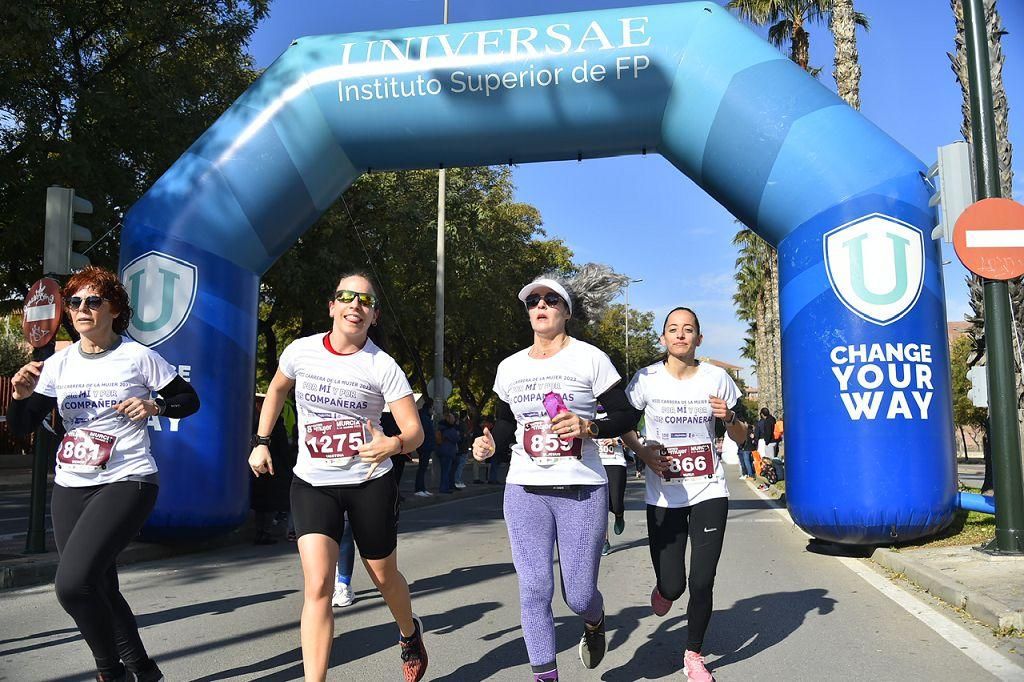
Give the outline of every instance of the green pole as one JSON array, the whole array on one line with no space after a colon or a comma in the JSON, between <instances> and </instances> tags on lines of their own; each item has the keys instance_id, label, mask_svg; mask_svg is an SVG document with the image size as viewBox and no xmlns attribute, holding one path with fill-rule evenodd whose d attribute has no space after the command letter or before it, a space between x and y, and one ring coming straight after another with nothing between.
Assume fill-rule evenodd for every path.
<instances>
[{"instance_id":1,"label":"green pole","mask_svg":"<svg viewBox=\"0 0 1024 682\"><path fill-rule=\"evenodd\" d=\"M993 481L996 501L996 538L985 549L990 552L1002 554L1024 554L1024 487L1016 406L1017 398L1013 364L1010 303L1007 282L985 279L984 285L985 323L989 409L991 429ZM995 131L986 23L982 0L964 0L964 11L966 47L974 159L978 199L1001 197L995 139Z\"/></svg>"}]
</instances>

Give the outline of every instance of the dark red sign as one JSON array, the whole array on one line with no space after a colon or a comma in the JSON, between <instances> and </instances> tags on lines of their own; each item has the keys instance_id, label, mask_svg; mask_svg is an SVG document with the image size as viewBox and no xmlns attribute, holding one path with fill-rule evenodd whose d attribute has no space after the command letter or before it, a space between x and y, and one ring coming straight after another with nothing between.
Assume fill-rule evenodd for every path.
<instances>
[{"instance_id":1,"label":"dark red sign","mask_svg":"<svg viewBox=\"0 0 1024 682\"><path fill-rule=\"evenodd\" d=\"M23 332L25 340L34 348L40 348L49 343L58 330L61 320L63 303L59 283L54 279L44 277L35 282L30 288L23 307Z\"/></svg>"},{"instance_id":2,"label":"dark red sign","mask_svg":"<svg viewBox=\"0 0 1024 682\"><path fill-rule=\"evenodd\" d=\"M713 449L710 443L666 448L666 454L670 459L668 469L663 476L667 480L680 479L682 480L710 476L714 474L716 464Z\"/></svg>"}]
</instances>

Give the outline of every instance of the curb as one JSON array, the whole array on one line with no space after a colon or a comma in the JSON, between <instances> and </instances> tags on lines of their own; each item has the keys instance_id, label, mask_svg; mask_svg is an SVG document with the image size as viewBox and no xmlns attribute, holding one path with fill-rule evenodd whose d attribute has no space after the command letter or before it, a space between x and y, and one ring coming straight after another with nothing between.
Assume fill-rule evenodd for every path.
<instances>
[{"instance_id":1,"label":"curb","mask_svg":"<svg viewBox=\"0 0 1024 682\"><path fill-rule=\"evenodd\" d=\"M118 556L118 566L216 550L235 545L251 543L255 535L253 523L250 518L241 527L222 536L201 541L166 545L152 543L132 542ZM44 554L26 555L0 562L0 590L30 587L53 583L59 561L55 551L50 551ZM405 511L438 505L459 500L503 492L503 485L474 485L450 495L435 494L428 498L421 498L408 493L401 505L401 510ZM52 547L52 538L48 542Z\"/></svg>"},{"instance_id":2,"label":"curb","mask_svg":"<svg viewBox=\"0 0 1024 682\"><path fill-rule=\"evenodd\" d=\"M970 589L958 581L903 554L884 548L877 548L870 557L873 561L895 572L902 574L934 596L949 604L962 609L979 621L997 630L1024 629L1024 611L1014 609L993 598Z\"/></svg>"},{"instance_id":3,"label":"curb","mask_svg":"<svg viewBox=\"0 0 1024 682\"><path fill-rule=\"evenodd\" d=\"M870 554L870 559L881 566L903 575L929 593L950 605L964 610L975 619L996 630L1008 630L1012 628L1024 631L1024 610L1016 610L997 600L982 593L970 589L961 583L938 570L931 568L904 554L879 546ZM757 489L750 481L745 481L751 489L763 499L778 502ZM788 514L788 510L778 504L778 509Z\"/></svg>"}]
</instances>

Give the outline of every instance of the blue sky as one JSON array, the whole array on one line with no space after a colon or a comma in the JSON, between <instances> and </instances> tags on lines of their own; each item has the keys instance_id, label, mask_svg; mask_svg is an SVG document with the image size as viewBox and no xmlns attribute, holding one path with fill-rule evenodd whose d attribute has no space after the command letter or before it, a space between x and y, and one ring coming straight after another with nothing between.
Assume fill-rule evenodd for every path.
<instances>
[{"instance_id":1,"label":"blue sky","mask_svg":"<svg viewBox=\"0 0 1024 682\"><path fill-rule=\"evenodd\" d=\"M514 170L518 199L540 208L548 235L565 239L579 262L600 261L644 282L631 286L630 305L655 312L659 321L675 305L688 305L700 314L704 339L702 353L737 364L750 365L739 357L745 326L734 316L732 303L735 250L730 241L738 227L731 215L660 156L634 157L523 165ZM945 53L953 49L954 25L947 0L855 0L855 7L871 19L871 30L859 31L862 113L929 165L934 161L936 146L959 140L961 95ZM255 33L249 49L259 67L268 66L295 37L442 23L443 0L275 0L270 16ZM449 22L459 22L651 4L632 0L449 0ZM1009 34L1003 37L1011 142L1019 143L1024 125L1024 2L1001 0L998 6ZM950 245L945 245L948 319L960 321L968 310L965 274ZM825 26L811 26L811 65L822 67L821 81L832 89L832 39ZM1024 199L1024 148L1015 143L1015 199ZM662 245L667 238L687 245L685 261Z\"/></svg>"}]
</instances>

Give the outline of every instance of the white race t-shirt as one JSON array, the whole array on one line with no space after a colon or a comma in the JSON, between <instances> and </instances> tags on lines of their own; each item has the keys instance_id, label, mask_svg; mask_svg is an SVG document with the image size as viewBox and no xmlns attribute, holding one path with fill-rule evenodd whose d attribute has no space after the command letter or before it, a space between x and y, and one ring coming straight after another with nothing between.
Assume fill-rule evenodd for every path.
<instances>
[{"instance_id":1,"label":"white race t-shirt","mask_svg":"<svg viewBox=\"0 0 1024 682\"><path fill-rule=\"evenodd\" d=\"M355 449L369 438L365 423L369 420L381 431L380 419L384 406L412 394L409 382L399 365L369 339L361 350L349 355L341 355L327 349L327 334L321 333L296 340L287 346L279 360L279 371L294 381L298 421L299 445L294 474L313 486L354 485L383 476L392 468L390 459L383 461L368 479L370 465L358 457Z\"/></svg>"},{"instance_id":2,"label":"white race t-shirt","mask_svg":"<svg viewBox=\"0 0 1024 682\"><path fill-rule=\"evenodd\" d=\"M731 409L738 402L740 394L735 382L723 369L705 362L699 363L696 375L683 380L678 379L669 374L662 361L639 370L627 387L627 396L635 408L645 411L645 439L658 442L680 457L675 465L681 477L669 481L649 471L646 477L646 504L671 508L691 506L708 499L729 497L722 462L714 447L714 422L709 401L711 395L722 398ZM708 471L708 475L692 475L696 471Z\"/></svg>"},{"instance_id":3,"label":"white race t-shirt","mask_svg":"<svg viewBox=\"0 0 1024 682\"><path fill-rule=\"evenodd\" d=\"M93 486L156 473L157 466L151 454L147 420L133 421L112 408L132 396L147 400L157 391L168 385L176 376L176 370L155 351L127 337L122 337L120 345L95 357L82 355L79 341L61 350L45 361L35 392L57 398L59 412L67 433L58 448L54 483L66 487Z\"/></svg>"},{"instance_id":4,"label":"white race t-shirt","mask_svg":"<svg viewBox=\"0 0 1024 682\"><path fill-rule=\"evenodd\" d=\"M626 466L626 461L624 455L622 441L617 439L600 439L598 442L599 455L603 466Z\"/></svg>"},{"instance_id":5,"label":"white race t-shirt","mask_svg":"<svg viewBox=\"0 0 1024 682\"><path fill-rule=\"evenodd\" d=\"M528 348L518 352L502 361L497 369L494 390L500 399L509 405L517 421L516 442L513 446L507 482L520 485L600 485L608 482L594 441L588 438L562 441L550 431L550 420L542 402L546 393L555 392L560 394L566 407L578 416L590 420L594 419L599 396L615 385L621 378L606 354L588 343L572 338L567 345L552 357L541 359L530 358Z\"/></svg>"}]
</instances>

